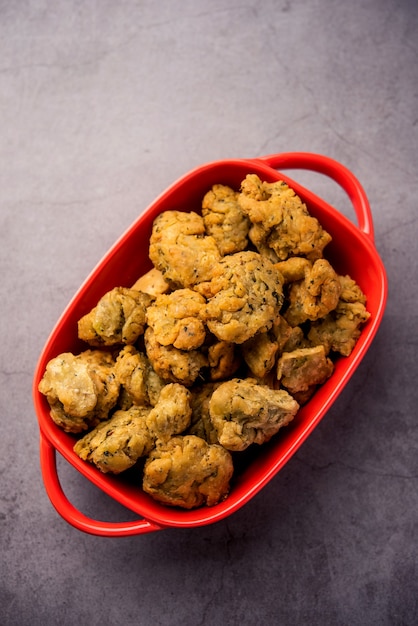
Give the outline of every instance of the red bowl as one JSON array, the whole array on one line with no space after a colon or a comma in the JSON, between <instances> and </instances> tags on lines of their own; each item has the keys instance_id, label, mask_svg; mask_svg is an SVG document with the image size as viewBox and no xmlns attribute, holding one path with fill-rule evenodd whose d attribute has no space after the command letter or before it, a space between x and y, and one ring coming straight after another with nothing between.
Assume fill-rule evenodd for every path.
<instances>
[{"instance_id":1,"label":"red bowl","mask_svg":"<svg viewBox=\"0 0 418 626\"><path fill-rule=\"evenodd\" d=\"M223 160L203 165L186 174L160 195L118 240L96 267L75 295L56 324L39 358L33 381L33 397L40 429L40 460L45 487L52 504L65 520L82 531L101 536L122 536L146 533L166 527L195 527L216 522L232 514L245 504L270 481L298 449L335 401L361 361L374 338L383 316L387 297L387 281L384 267L374 245L372 216L366 194L356 177L342 165L328 157L307 153L287 153L252 159ZM92 465L81 460L73 451L74 437L62 431L51 419L46 398L37 390L48 360L65 351L78 352L86 347L77 339L77 321L96 304L100 297L115 286L129 286L152 265L147 254L153 219L166 209L194 210L199 212L203 196L214 183L221 183L237 188L248 173L254 173L266 181L285 180L305 202L309 210L332 236L333 240L326 249L326 256L340 274L349 274L361 287L367 298L367 307L371 315L351 355L339 358L332 376L300 410L295 420L264 446L253 446L241 457L246 460L235 471L228 499L214 506L190 510L180 510L159 504L142 491L140 483L123 477L103 474ZM56 469L56 451L89 480L111 497L140 516L138 521L117 523L98 521L85 516L70 503L62 490ZM351 200L358 222L357 226L315 194L279 172L278 169L307 169L329 176L343 188Z\"/></svg>"}]
</instances>

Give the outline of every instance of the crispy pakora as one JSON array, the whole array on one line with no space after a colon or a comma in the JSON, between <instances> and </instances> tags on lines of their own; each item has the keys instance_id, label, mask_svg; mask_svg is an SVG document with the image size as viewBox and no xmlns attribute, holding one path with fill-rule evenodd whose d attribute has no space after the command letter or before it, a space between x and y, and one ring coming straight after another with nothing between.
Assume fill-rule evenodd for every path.
<instances>
[{"instance_id":1,"label":"crispy pakora","mask_svg":"<svg viewBox=\"0 0 418 626\"><path fill-rule=\"evenodd\" d=\"M299 405L286 390L275 390L259 384L253 379L233 379L219 385L212 394L209 404L210 416L217 433L219 443L227 449L233 451L242 451L252 444L262 444L270 440L280 429L291 422L299 409Z\"/></svg>"},{"instance_id":2,"label":"crispy pakora","mask_svg":"<svg viewBox=\"0 0 418 626\"><path fill-rule=\"evenodd\" d=\"M290 187L283 180L271 183L261 181L256 174L248 174L242 184L238 200L242 210L249 218L251 222L249 237L260 253L264 254L273 262L284 260L291 256L303 256L312 261L322 257L324 248L331 240L331 236L322 227L316 218L310 215L306 206Z\"/></svg>"},{"instance_id":3,"label":"crispy pakora","mask_svg":"<svg viewBox=\"0 0 418 626\"><path fill-rule=\"evenodd\" d=\"M277 378L282 386L292 394L299 392L304 392L312 388L322 384L331 376L334 366L331 359L327 358L323 345L309 348L300 348L290 352L286 352L279 358L277 368Z\"/></svg>"},{"instance_id":4,"label":"crispy pakora","mask_svg":"<svg viewBox=\"0 0 418 626\"><path fill-rule=\"evenodd\" d=\"M285 351L291 351L299 347L305 347L306 340L302 329L298 326L294 327L290 326L283 316L281 314L278 320L273 326L272 331L279 345L278 356Z\"/></svg>"},{"instance_id":5,"label":"crispy pakora","mask_svg":"<svg viewBox=\"0 0 418 626\"><path fill-rule=\"evenodd\" d=\"M348 276L340 276L341 292L340 298L335 309L323 318L317 321L312 324L308 334L308 338L311 343L315 345L323 345L327 354L331 351L339 353L343 356L349 356L354 348L361 333L361 328L367 321L371 317L365 306L366 299L359 286Z\"/></svg>"},{"instance_id":6,"label":"crispy pakora","mask_svg":"<svg viewBox=\"0 0 418 626\"><path fill-rule=\"evenodd\" d=\"M232 189L228 186L220 184L215 184L205 195L202 202L202 214L206 232L214 238L222 256L242 251L248 246L248 234L250 223L248 218L243 212L238 201L239 192Z\"/></svg>"},{"instance_id":7,"label":"crispy pakora","mask_svg":"<svg viewBox=\"0 0 418 626\"><path fill-rule=\"evenodd\" d=\"M202 295L188 288L182 288L167 294L161 294L156 299L147 309L146 320L149 327L153 329L155 340L164 346L172 346L181 350L193 350L198 348L204 343L206 336L206 328L201 317L206 301Z\"/></svg>"},{"instance_id":8,"label":"crispy pakora","mask_svg":"<svg viewBox=\"0 0 418 626\"><path fill-rule=\"evenodd\" d=\"M40 392L46 396L51 409L50 413L52 420L66 432L77 434L95 426L100 421L107 418L110 411L116 404L118 399L120 386L113 371L114 361L111 355L105 351L93 350L88 350L78 355L67 352L61 354L48 362L45 373L38 387Z\"/></svg>"},{"instance_id":9,"label":"crispy pakora","mask_svg":"<svg viewBox=\"0 0 418 626\"><path fill-rule=\"evenodd\" d=\"M170 289L169 285L165 280L162 273L157 268L153 268L147 272L137 279L137 281L132 285L131 289L145 293L155 297L160 294L167 293Z\"/></svg>"},{"instance_id":10,"label":"crispy pakora","mask_svg":"<svg viewBox=\"0 0 418 626\"><path fill-rule=\"evenodd\" d=\"M111 418L102 422L74 444L74 451L81 459L91 462L104 473L118 474L134 466L140 457L146 456L153 448L155 443L153 435L147 427L146 419L150 409L146 407L133 406L126 411L120 410L116 411Z\"/></svg>"},{"instance_id":11,"label":"crispy pakora","mask_svg":"<svg viewBox=\"0 0 418 626\"><path fill-rule=\"evenodd\" d=\"M341 284L337 274L329 262L325 259L319 259L314 262L312 266L305 269L305 274L303 279L291 283L289 288L288 297L288 307L283 315L288 323L294 327L302 324L307 321L314 321L325 316L337 306L341 291Z\"/></svg>"},{"instance_id":12,"label":"crispy pakora","mask_svg":"<svg viewBox=\"0 0 418 626\"><path fill-rule=\"evenodd\" d=\"M235 343L224 341L216 341L209 346L207 352L209 372L209 379L212 381L216 381L223 380L233 375L241 365L241 358L237 351Z\"/></svg>"},{"instance_id":13,"label":"crispy pakora","mask_svg":"<svg viewBox=\"0 0 418 626\"><path fill-rule=\"evenodd\" d=\"M154 371L146 354L140 351L133 346L129 345L124 347L117 356L115 366L115 375L124 392L123 399L123 408L128 408L131 404L140 405L149 405L154 406L165 383Z\"/></svg>"},{"instance_id":14,"label":"crispy pakora","mask_svg":"<svg viewBox=\"0 0 418 626\"><path fill-rule=\"evenodd\" d=\"M214 276L207 287L206 292L209 296L207 305L205 310L206 322L209 329L219 340L240 344L260 332L268 330L276 320L283 302L283 280L280 273L268 259L253 251L246 251L224 257L220 262Z\"/></svg>"},{"instance_id":15,"label":"crispy pakora","mask_svg":"<svg viewBox=\"0 0 418 626\"><path fill-rule=\"evenodd\" d=\"M156 339L152 328L148 327L144 335L146 352L153 368L160 378L167 382L176 382L187 386L191 386L199 376L202 369L208 365L207 355L199 350L189 350L187 351L178 349L173 346L162 346Z\"/></svg>"},{"instance_id":16,"label":"crispy pakora","mask_svg":"<svg viewBox=\"0 0 418 626\"><path fill-rule=\"evenodd\" d=\"M139 336L143 334L145 326L145 317L146 309L153 300L152 296L130 288L116 287L104 295L93 309L78 321L78 337L94 347L110 346L121 344L134 344Z\"/></svg>"},{"instance_id":17,"label":"crispy pakora","mask_svg":"<svg viewBox=\"0 0 418 626\"><path fill-rule=\"evenodd\" d=\"M192 412L191 405L191 394L185 386L177 383L169 383L162 389L156 405L149 413L146 422L149 429L156 439L166 442L172 436L182 433L190 425Z\"/></svg>"},{"instance_id":18,"label":"crispy pakora","mask_svg":"<svg viewBox=\"0 0 418 626\"><path fill-rule=\"evenodd\" d=\"M206 383L191 389L191 402L192 414L190 427L187 429L186 434L192 434L200 437L209 443L218 443L217 433L210 418L209 403L213 392L220 383Z\"/></svg>"},{"instance_id":19,"label":"crispy pakora","mask_svg":"<svg viewBox=\"0 0 418 626\"><path fill-rule=\"evenodd\" d=\"M297 256L287 258L285 261L282 261L275 263L275 267L279 270L283 277L285 284L286 284L304 279L306 272L310 270L313 264L306 258Z\"/></svg>"},{"instance_id":20,"label":"crispy pakora","mask_svg":"<svg viewBox=\"0 0 418 626\"><path fill-rule=\"evenodd\" d=\"M191 287L203 281L211 280L213 268L220 260L221 255L213 237L206 234L203 217L194 212L185 212L174 210L167 210L162 213L154 220L149 249L149 256L155 267L162 273L165 280L174 288Z\"/></svg>"},{"instance_id":21,"label":"crispy pakora","mask_svg":"<svg viewBox=\"0 0 418 626\"><path fill-rule=\"evenodd\" d=\"M150 453L145 463L143 477L143 489L156 500L166 505L190 509L204 505L213 506L226 498L229 492L230 482L233 472L233 463L231 455L226 449L217 444L209 444L201 438L194 435L175 436L164 443L159 441L156 446Z\"/></svg>"},{"instance_id":22,"label":"crispy pakora","mask_svg":"<svg viewBox=\"0 0 418 626\"><path fill-rule=\"evenodd\" d=\"M291 327L281 315L280 315L268 332L259 334L245 342L241 347L241 352L244 360L249 369L252 376L259 380L261 384L266 384L273 388L277 387L275 380L275 373L273 373L277 360L283 352L291 351L299 347L303 347L307 341L302 330L299 326L295 327Z\"/></svg>"},{"instance_id":23,"label":"crispy pakora","mask_svg":"<svg viewBox=\"0 0 418 626\"><path fill-rule=\"evenodd\" d=\"M260 379L264 378L272 369L276 362L276 357L279 349L279 345L273 333L269 331L261 333L251 338L242 344L241 351L243 357L253 376Z\"/></svg>"}]
</instances>

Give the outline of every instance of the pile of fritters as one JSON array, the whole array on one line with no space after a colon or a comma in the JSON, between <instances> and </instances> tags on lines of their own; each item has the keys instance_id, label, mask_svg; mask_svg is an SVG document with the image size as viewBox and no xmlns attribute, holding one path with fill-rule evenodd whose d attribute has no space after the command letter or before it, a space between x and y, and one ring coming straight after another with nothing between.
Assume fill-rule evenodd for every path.
<instances>
[{"instance_id":1,"label":"pile of fritters","mask_svg":"<svg viewBox=\"0 0 418 626\"><path fill-rule=\"evenodd\" d=\"M361 288L348 276L338 275L323 253L331 238L295 192L283 181L268 183L249 173L238 191L217 183L203 197L201 214L168 209L155 219L148 253L154 267L130 287L117 286L103 296L94 308L78 321L78 337L88 344L81 354L62 353L49 362L38 389L48 398L52 420L65 431L80 436L74 446L75 453L104 472L118 474L142 462L144 491L163 504L188 508L216 504L227 497L233 473L234 456L252 445L265 443L295 418L298 410L332 374L337 355L349 356L369 315Z\"/></svg>"}]
</instances>

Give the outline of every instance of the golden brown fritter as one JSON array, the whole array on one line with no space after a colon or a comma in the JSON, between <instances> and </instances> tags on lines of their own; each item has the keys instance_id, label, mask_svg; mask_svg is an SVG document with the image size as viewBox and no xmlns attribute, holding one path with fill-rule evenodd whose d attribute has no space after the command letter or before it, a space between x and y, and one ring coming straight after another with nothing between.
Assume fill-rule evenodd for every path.
<instances>
[{"instance_id":1,"label":"golden brown fritter","mask_svg":"<svg viewBox=\"0 0 418 626\"><path fill-rule=\"evenodd\" d=\"M77 442L74 446L74 451L81 459L91 462L104 473L118 474L134 466L140 457L146 456L154 446L154 438L146 424L146 419L150 409L146 407L133 406L126 411L120 410L116 411L111 418L101 423Z\"/></svg>"},{"instance_id":2,"label":"golden brown fritter","mask_svg":"<svg viewBox=\"0 0 418 626\"><path fill-rule=\"evenodd\" d=\"M131 288L138 291L148 294L154 297L160 294L167 293L169 290L169 284L165 280L162 273L158 270L156 268L152 268L138 279Z\"/></svg>"},{"instance_id":3,"label":"golden brown fritter","mask_svg":"<svg viewBox=\"0 0 418 626\"><path fill-rule=\"evenodd\" d=\"M269 331L261 333L243 343L241 349L242 355L253 376L260 379L264 378L274 367L276 361L276 357L279 349L279 345L273 333Z\"/></svg>"},{"instance_id":4,"label":"golden brown fritter","mask_svg":"<svg viewBox=\"0 0 418 626\"><path fill-rule=\"evenodd\" d=\"M327 260L323 259L319 259L313 263L312 267L306 268L304 279L291 283L289 290L288 297L289 305L284 314L286 321L292 326L298 326L308 320L314 321L325 316L337 306L341 290L341 286L338 275Z\"/></svg>"},{"instance_id":5,"label":"golden brown fritter","mask_svg":"<svg viewBox=\"0 0 418 626\"><path fill-rule=\"evenodd\" d=\"M240 344L260 332L268 330L276 320L283 302L282 276L270 261L256 252L247 251L225 256L218 265L218 269L208 286L207 292L210 296L206 309L206 322L209 329L219 340Z\"/></svg>"},{"instance_id":6,"label":"golden brown fritter","mask_svg":"<svg viewBox=\"0 0 418 626\"><path fill-rule=\"evenodd\" d=\"M85 360L88 365L89 372L94 382L95 387L97 391L97 401L95 409L95 417L99 420L106 419L109 413L116 404L120 386L116 378L114 371L115 362L113 357L110 353L100 350L87 350L79 354L80 359Z\"/></svg>"},{"instance_id":7,"label":"golden brown fritter","mask_svg":"<svg viewBox=\"0 0 418 626\"><path fill-rule=\"evenodd\" d=\"M160 294L148 308L146 318L148 326L152 328L156 339L162 346L173 346L181 350L193 350L198 348L204 343L206 336L206 329L201 317L206 301L202 295L188 288L176 290L169 294Z\"/></svg>"},{"instance_id":8,"label":"golden brown fritter","mask_svg":"<svg viewBox=\"0 0 418 626\"><path fill-rule=\"evenodd\" d=\"M142 405L150 405L154 406L157 401L162 388L165 384L152 369L150 361L144 353L139 351L133 346L125 346L119 353L116 359L115 370L116 377L125 392L124 399L124 408L128 408L128 397L131 404Z\"/></svg>"},{"instance_id":9,"label":"golden brown fritter","mask_svg":"<svg viewBox=\"0 0 418 626\"><path fill-rule=\"evenodd\" d=\"M243 212L238 202L239 193L225 185L215 184L211 189L203 198L202 207L202 214L206 231L210 235L215 239L219 250L222 256L242 251L248 246L248 234L250 223L248 218Z\"/></svg>"},{"instance_id":10,"label":"golden brown fritter","mask_svg":"<svg viewBox=\"0 0 418 626\"><path fill-rule=\"evenodd\" d=\"M340 275L339 279L341 287L341 291L340 300L347 303L360 303L364 305L366 304L366 297L357 283L348 275Z\"/></svg>"},{"instance_id":11,"label":"golden brown fritter","mask_svg":"<svg viewBox=\"0 0 418 626\"><path fill-rule=\"evenodd\" d=\"M205 235L205 230L203 218L195 212L186 212L170 210L162 213L155 219L150 240L149 255L155 267L162 272L165 280L173 287L191 287L203 281L210 280L213 269L221 257L219 250L213 237Z\"/></svg>"},{"instance_id":12,"label":"golden brown fritter","mask_svg":"<svg viewBox=\"0 0 418 626\"><path fill-rule=\"evenodd\" d=\"M299 408L298 403L284 390L274 390L258 384L254 379L233 379L219 385L213 393L209 405L211 420L217 432L219 443L227 449L233 451L242 451L253 443L262 444L266 442L284 426L288 424L295 416Z\"/></svg>"},{"instance_id":13,"label":"golden brown fritter","mask_svg":"<svg viewBox=\"0 0 418 626\"><path fill-rule=\"evenodd\" d=\"M107 352L95 350L89 350L77 355L63 353L48 362L45 373L39 384L39 391L46 396L51 409L50 415L54 422L66 432L79 433L96 425L99 421L107 418L110 410L116 405L119 393L119 384L113 372L114 362L112 356Z\"/></svg>"},{"instance_id":14,"label":"golden brown fritter","mask_svg":"<svg viewBox=\"0 0 418 626\"><path fill-rule=\"evenodd\" d=\"M232 376L237 370L241 364L241 359L237 352L235 343L224 341L216 341L208 347L208 355L209 377L211 381L215 381L224 380Z\"/></svg>"},{"instance_id":15,"label":"golden brown fritter","mask_svg":"<svg viewBox=\"0 0 418 626\"><path fill-rule=\"evenodd\" d=\"M323 345L314 347L297 349L291 352L284 352L278 361L277 373L277 377L281 385L292 394L299 392L304 392L315 386L321 385L331 376L334 367L332 361L327 357Z\"/></svg>"},{"instance_id":16,"label":"golden brown fritter","mask_svg":"<svg viewBox=\"0 0 418 626\"><path fill-rule=\"evenodd\" d=\"M213 392L220 383L207 383L200 386L191 388L191 406L192 410L191 423L190 427L187 429L186 434L192 434L200 437L209 443L218 443L217 433L211 421L209 410L209 403Z\"/></svg>"},{"instance_id":17,"label":"golden brown fritter","mask_svg":"<svg viewBox=\"0 0 418 626\"><path fill-rule=\"evenodd\" d=\"M256 174L249 174L241 184L241 192L239 196L239 202L242 210L249 218L252 224L248 236L260 252L275 262L286 259L290 256L301 256L314 260L322 257L325 246L331 241L331 237L321 226L317 219L310 215L306 206L290 187L283 180L272 183L262 182Z\"/></svg>"},{"instance_id":18,"label":"golden brown fritter","mask_svg":"<svg viewBox=\"0 0 418 626\"><path fill-rule=\"evenodd\" d=\"M291 351L299 347L304 347L305 340L302 329L298 326L292 328L280 314L269 332L259 334L245 342L241 348L242 355L253 376L261 381L265 380L268 381L268 374L272 372L278 357L285 351ZM272 386L271 382L266 382L267 386Z\"/></svg>"},{"instance_id":19,"label":"golden brown fritter","mask_svg":"<svg viewBox=\"0 0 418 626\"><path fill-rule=\"evenodd\" d=\"M348 276L340 276L341 292L340 298L336 308L326 316L312 324L308 334L308 338L313 345L323 344L327 353L333 351L344 356L349 356L354 348L361 333L361 327L370 318L370 313L366 310L365 303L366 299L359 286Z\"/></svg>"},{"instance_id":20,"label":"golden brown fritter","mask_svg":"<svg viewBox=\"0 0 418 626\"><path fill-rule=\"evenodd\" d=\"M143 489L156 500L166 505L181 507L187 509L195 508L203 505L212 506L225 499L228 495L230 482L233 472L233 464L231 454L221 446L216 444L209 444L199 437L192 435L174 437L165 443L158 443L155 449L151 451L145 463L143 479Z\"/></svg>"},{"instance_id":21,"label":"golden brown fritter","mask_svg":"<svg viewBox=\"0 0 418 626\"><path fill-rule=\"evenodd\" d=\"M279 345L278 354L279 355L285 351L291 351L299 347L307 347L303 345L305 341L304 335L302 330L299 326L295 327L290 326L283 316L281 315L276 323L272 326L272 331Z\"/></svg>"},{"instance_id":22,"label":"golden brown fritter","mask_svg":"<svg viewBox=\"0 0 418 626\"><path fill-rule=\"evenodd\" d=\"M190 425L192 412L191 405L191 393L183 385L176 383L169 383L162 389L158 400L155 406L150 412L147 418L147 426L156 439L166 442L172 436L182 433Z\"/></svg>"},{"instance_id":23,"label":"golden brown fritter","mask_svg":"<svg viewBox=\"0 0 418 626\"><path fill-rule=\"evenodd\" d=\"M284 261L281 261L275 264L275 267L279 270L282 275L284 279L285 284L304 279L306 272L310 270L312 266L312 262L303 257L295 256L294 257L290 257Z\"/></svg>"},{"instance_id":24,"label":"golden brown fritter","mask_svg":"<svg viewBox=\"0 0 418 626\"><path fill-rule=\"evenodd\" d=\"M148 294L124 287L116 287L104 295L93 309L78 321L78 337L94 347L111 346L118 344L133 344L144 331L145 325L145 314L147 306L152 302L153 298Z\"/></svg>"},{"instance_id":25,"label":"golden brown fritter","mask_svg":"<svg viewBox=\"0 0 418 626\"><path fill-rule=\"evenodd\" d=\"M171 346L162 346L155 338L152 328L148 327L145 332L145 346L147 355L155 372L166 382L176 382L190 387L197 379L202 369L208 365L207 356L199 350L180 350Z\"/></svg>"},{"instance_id":26,"label":"golden brown fritter","mask_svg":"<svg viewBox=\"0 0 418 626\"><path fill-rule=\"evenodd\" d=\"M307 403L315 393L318 387L315 385L313 385L307 389L303 391L295 392L292 393L292 397L297 401L300 406L301 407Z\"/></svg>"}]
</instances>

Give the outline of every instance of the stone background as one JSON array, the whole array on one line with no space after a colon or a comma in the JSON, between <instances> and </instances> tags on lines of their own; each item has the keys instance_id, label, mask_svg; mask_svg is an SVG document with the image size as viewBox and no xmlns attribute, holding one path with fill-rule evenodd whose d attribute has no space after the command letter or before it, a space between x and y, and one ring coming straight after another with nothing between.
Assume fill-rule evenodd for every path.
<instances>
[{"instance_id":1,"label":"stone background","mask_svg":"<svg viewBox=\"0 0 418 626\"><path fill-rule=\"evenodd\" d=\"M0 285L1 309L0 420L0 623L5 626L100 625L182 626L191 625L412 625L418 623L417 287L418 191L418 3L414 0L253 0L239 1L143 0L0 0ZM390 299L377 338L346 389L305 444L268 486L236 514L216 524L195 529L173 529L131 538L102 538L82 533L66 523L51 506L40 475L38 426L31 395L34 367L50 331L77 288L113 242L162 190L189 170L207 161L251 157L292 150L326 154L350 168L365 186L373 211L376 246L387 269ZM65 461L58 459L59 476L70 500L93 519L132 520L136 517L91 485ZM353 218L349 200L330 180L301 173L298 179Z\"/></svg>"}]
</instances>

